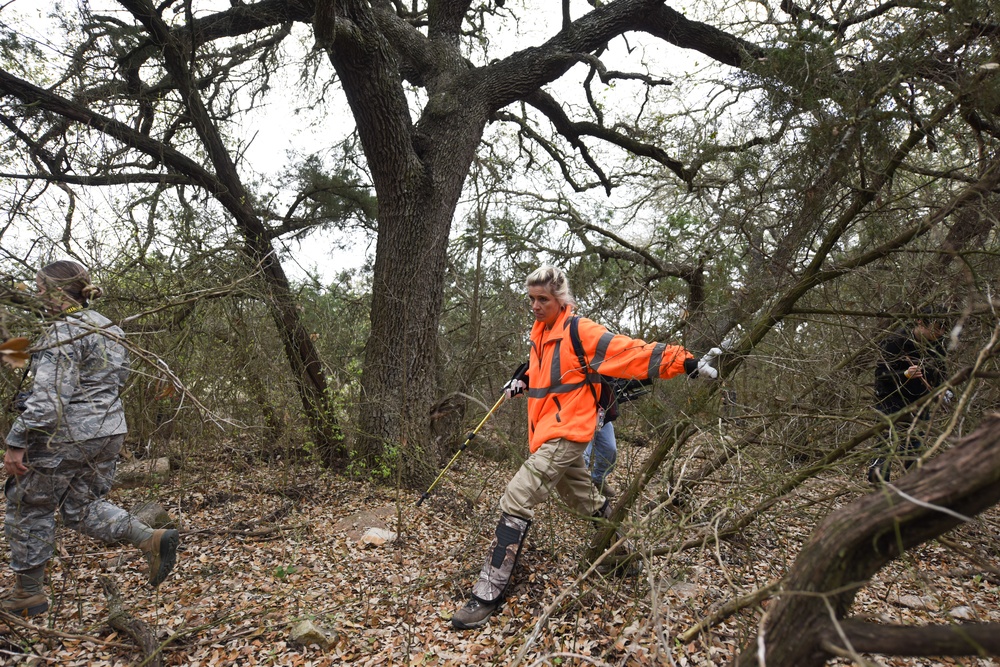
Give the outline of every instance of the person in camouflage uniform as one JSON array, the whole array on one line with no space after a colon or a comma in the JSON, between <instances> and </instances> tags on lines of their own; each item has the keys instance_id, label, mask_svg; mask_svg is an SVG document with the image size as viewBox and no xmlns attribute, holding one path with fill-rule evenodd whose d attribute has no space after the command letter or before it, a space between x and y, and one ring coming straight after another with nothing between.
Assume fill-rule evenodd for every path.
<instances>
[{"instance_id":1,"label":"person in camouflage uniform","mask_svg":"<svg viewBox=\"0 0 1000 667\"><path fill-rule=\"evenodd\" d=\"M65 526L106 543L126 541L141 549L149 565L149 584L160 584L175 565L179 531L168 529L154 530L104 498L111 489L116 463L127 429L120 391L129 373L129 358L123 343L124 332L103 315L87 307L89 299L99 297L102 291L91 283L87 270L76 262L62 261L45 266L36 276L39 295L56 318L34 347L30 368L33 378L30 392L7 437L4 466L8 476L4 489L7 501L4 531L11 550L11 567L15 574L15 589L0 602L3 611L27 617L45 613L49 604L43 585L46 564L53 554L55 539L55 514L58 509Z\"/></svg>"}]
</instances>

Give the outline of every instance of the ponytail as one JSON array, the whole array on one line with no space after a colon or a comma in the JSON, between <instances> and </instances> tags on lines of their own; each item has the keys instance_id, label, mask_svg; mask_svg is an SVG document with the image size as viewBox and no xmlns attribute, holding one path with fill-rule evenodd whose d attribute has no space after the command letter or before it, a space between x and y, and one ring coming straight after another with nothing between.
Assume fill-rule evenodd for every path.
<instances>
[{"instance_id":1,"label":"ponytail","mask_svg":"<svg viewBox=\"0 0 1000 667\"><path fill-rule=\"evenodd\" d=\"M62 260L50 264L39 270L36 277L47 289L59 290L66 296L82 306L87 306L90 300L103 296L103 290L99 287L92 284L89 273L85 267L73 261Z\"/></svg>"}]
</instances>

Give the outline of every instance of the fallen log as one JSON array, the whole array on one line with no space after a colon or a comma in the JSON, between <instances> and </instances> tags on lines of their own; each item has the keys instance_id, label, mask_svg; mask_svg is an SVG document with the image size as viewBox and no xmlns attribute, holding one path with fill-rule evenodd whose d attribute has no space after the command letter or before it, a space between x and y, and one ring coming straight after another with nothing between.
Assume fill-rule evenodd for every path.
<instances>
[{"instance_id":1,"label":"fallen log","mask_svg":"<svg viewBox=\"0 0 1000 667\"><path fill-rule=\"evenodd\" d=\"M847 620L856 594L880 569L907 550L939 536L1000 502L1000 415L991 415L972 433L949 450L926 462L921 469L905 475L894 484L862 497L826 518L815 530L783 581L777 602L769 608L753 646L746 647L736 662L741 667L764 664L770 667L819 667L835 656L860 652L845 629L857 630L856 641L866 647L860 651L894 655L899 651L919 650L928 657L941 650L950 655L996 654L996 641L989 641L989 634L997 632L997 625L956 624L934 628L906 628L904 633L886 626L864 625Z\"/></svg>"},{"instance_id":2,"label":"fallen log","mask_svg":"<svg viewBox=\"0 0 1000 667\"><path fill-rule=\"evenodd\" d=\"M112 579L106 576L100 576L99 581L108 603L109 616L108 623L112 628L129 637L139 646L143 658L141 664L150 667L162 667L162 654L153 629L146 622L135 618L126 610L119 591Z\"/></svg>"}]
</instances>

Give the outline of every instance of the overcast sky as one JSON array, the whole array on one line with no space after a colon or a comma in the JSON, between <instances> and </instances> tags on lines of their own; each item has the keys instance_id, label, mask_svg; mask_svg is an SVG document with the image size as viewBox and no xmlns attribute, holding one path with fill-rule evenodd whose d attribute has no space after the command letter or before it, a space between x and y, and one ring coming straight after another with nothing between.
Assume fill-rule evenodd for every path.
<instances>
[{"instance_id":1,"label":"overcast sky","mask_svg":"<svg viewBox=\"0 0 1000 667\"><path fill-rule=\"evenodd\" d=\"M352 130L354 125L342 95L335 91L331 105L317 113L296 107L301 101L285 91L296 89L299 73L293 66L277 74L272 89L278 92L247 113L242 123L229 128L245 151L240 174L249 185L260 176L272 177L284 170L292 160L313 150L317 144L331 146ZM473 62L482 62L484 58L501 58L528 46L540 44L557 32L561 21L560 4L549 0L508 0L505 6L509 13L504 19L491 19L490 54L470 53ZM641 63L650 63L655 74L673 79L697 67L696 61L682 50L633 36L628 39L616 38L602 58L610 69L634 69ZM305 243L291 242L292 257L284 262L290 277L302 278L305 270L318 269L327 277L342 268L360 266L375 249L362 239L347 251L330 252L337 240L328 234L313 233ZM8 25L18 23L22 35L33 40L55 59L66 55L65 47L49 40L58 33L44 16L60 3L35 0L14 0L0 7L0 21ZM100 221L114 219L121 206L113 201L111 188L94 188L86 195L96 212L92 225L83 224L81 214L74 228L75 241L93 254L96 240L109 248L101 256L106 262L119 240ZM560 96L584 104L579 83L587 71L581 64L553 85ZM39 236L35 229L19 229L16 235L8 232L3 239L5 247L26 251ZM54 189L54 200L49 202L54 237L59 238L66 205L66 197ZM107 0L89 0L90 11L121 16L122 20L131 20L120 6ZM226 0L217 2L195 2L199 14L228 9L230 2ZM626 83L619 83L609 99L610 112L621 106L620 95ZM572 195L583 206L587 198L596 198L593 205L606 205L602 193ZM592 9L585 0L570 3L574 18ZM304 41L303 49L311 47L309 26L296 26L296 32ZM460 205L453 228L458 229L469 208ZM76 2L62 3L75 11ZM414 100L415 107L423 103L419 97ZM326 75L333 73L326 62ZM15 20L16 15L28 20ZM290 40L288 48L295 48Z\"/></svg>"}]
</instances>

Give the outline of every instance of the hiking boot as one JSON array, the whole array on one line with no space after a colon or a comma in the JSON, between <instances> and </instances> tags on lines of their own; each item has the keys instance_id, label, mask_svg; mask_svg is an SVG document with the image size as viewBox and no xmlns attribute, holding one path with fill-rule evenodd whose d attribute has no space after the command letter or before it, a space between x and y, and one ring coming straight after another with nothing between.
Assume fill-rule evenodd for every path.
<instances>
[{"instance_id":1,"label":"hiking boot","mask_svg":"<svg viewBox=\"0 0 1000 667\"><path fill-rule=\"evenodd\" d=\"M593 480L594 485L601 494L607 499L613 499L619 495L619 491L609 480L605 479L602 484Z\"/></svg>"},{"instance_id":2,"label":"hiking boot","mask_svg":"<svg viewBox=\"0 0 1000 667\"><path fill-rule=\"evenodd\" d=\"M47 596L44 592L38 593L29 593L16 585L11 594L0 602L0 609L9 614L26 618L37 616L43 614L48 610L49 604Z\"/></svg>"},{"instance_id":3,"label":"hiking boot","mask_svg":"<svg viewBox=\"0 0 1000 667\"><path fill-rule=\"evenodd\" d=\"M453 615L451 622L454 628L459 629L472 629L480 627L486 624L491 615L498 609L500 603L494 604L486 604L475 598L471 598L466 604Z\"/></svg>"},{"instance_id":4,"label":"hiking boot","mask_svg":"<svg viewBox=\"0 0 1000 667\"><path fill-rule=\"evenodd\" d=\"M46 563L37 566L24 571L15 571L15 584L12 592L0 601L0 609L7 613L25 618L36 616L45 613L48 609L49 605L44 586Z\"/></svg>"},{"instance_id":5,"label":"hiking boot","mask_svg":"<svg viewBox=\"0 0 1000 667\"><path fill-rule=\"evenodd\" d=\"M157 586L166 578L173 568L176 562L176 554L179 543L179 534L177 530L171 529L158 529L147 539L141 542L138 547L142 552L149 566L148 577L148 583L152 586Z\"/></svg>"}]
</instances>

